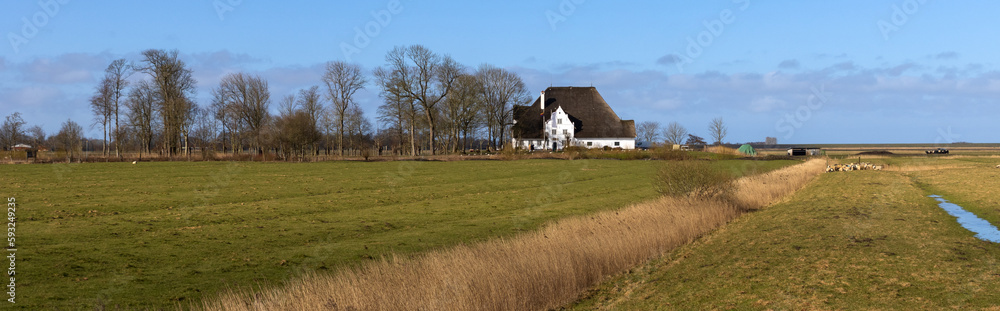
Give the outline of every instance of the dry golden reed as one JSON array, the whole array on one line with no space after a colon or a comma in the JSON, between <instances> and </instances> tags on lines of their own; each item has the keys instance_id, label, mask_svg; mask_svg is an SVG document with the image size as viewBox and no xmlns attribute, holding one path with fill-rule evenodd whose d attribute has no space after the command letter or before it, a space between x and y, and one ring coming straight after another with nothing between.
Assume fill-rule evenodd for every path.
<instances>
[{"instance_id":1,"label":"dry golden reed","mask_svg":"<svg viewBox=\"0 0 1000 311\"><path fill-rule=\"evenodd\" d=\"M393 258L368 264L358 269L350 269L329 275L307 275L277 288L263 290L256 293L230 292L202 303L201 308L208 310L541 310L559 307L575 300L584 291L610 276L640 264L673 248L686 243L740 215L747 208L761 208L797 190L823 171L823 160L811 161L765 174L739 179L735 203L695 198L665 197L618 210L565 219L546 226L538 231L507 239L501 239L429 253L415 259Z\"/></svg>"},{"instance_id":2,"label":"dry golden reed","mask_svg":"<svg viewBox=\"0 0 1000 311\"><path fill-rule=\"evenodd\" d=\"M707 146L704 150L705 152L709 152L713 153L722 154L742 156L745 155L736 149L723 146Z\"/></svg>"}]
</instances>

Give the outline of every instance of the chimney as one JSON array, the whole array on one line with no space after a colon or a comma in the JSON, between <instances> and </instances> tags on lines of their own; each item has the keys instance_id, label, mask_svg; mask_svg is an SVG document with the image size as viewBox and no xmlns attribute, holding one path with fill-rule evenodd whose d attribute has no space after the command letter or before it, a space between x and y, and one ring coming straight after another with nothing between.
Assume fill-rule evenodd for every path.
<instances>
[{"instance_id":1,"label":"chimney","mask_svg":"<svg viewBox=\"0 0 1000 311\"><path fill-rule=\"evenodd\" d=\"M545 91L541 91L540 101L542 113L544 113L545 105Z\"/></svg>"},{"instance_id":2,"label":"chimney","mask_svg":"<svg viewBox=\"0 0 1000 311\"><path fill-rule=\"evenodd\" d=\"M545 91L541 91L540 102L540 108L541 112L540 114L540 118L542 122L543 142L542 141L543 146L548 144L547 143L547 139L544 138L548 135L548 131L545 126L546 124L544 117L545 105Z\"/></svg>"}]
</instances>

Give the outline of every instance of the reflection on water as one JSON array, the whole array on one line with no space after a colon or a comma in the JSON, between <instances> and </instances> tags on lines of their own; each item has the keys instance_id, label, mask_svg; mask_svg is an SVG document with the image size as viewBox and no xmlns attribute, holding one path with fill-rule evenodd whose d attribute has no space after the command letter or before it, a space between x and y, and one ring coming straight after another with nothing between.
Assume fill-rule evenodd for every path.
<instances>
[{"instance_id":1,"label":"reflection on water","mask_svg":"<svg viewBox=\"0 0 1000 311\"><path fill-rule=\"evenodd\" d=\"M930 197L934 198L939 202L939 206L951 215L957 218L957 222L965 228L975 233L975 237L979 239L996 243L1000 243L1000 230L987 221L980 218L974 214L965 210L960 206L949 202L938 195L931 195Z\"/></svg>"}]
</instances>

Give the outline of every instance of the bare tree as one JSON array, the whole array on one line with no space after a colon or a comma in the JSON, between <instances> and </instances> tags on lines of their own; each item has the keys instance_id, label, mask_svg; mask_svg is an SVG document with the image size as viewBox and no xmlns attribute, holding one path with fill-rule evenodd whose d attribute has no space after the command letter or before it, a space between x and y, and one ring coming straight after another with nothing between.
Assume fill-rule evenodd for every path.
<instances>
[{"instance_id":1,"label":"bare tree","mask_svg":"<svg viewBox=\"0 0 1000 311\"><path fill-rule=\"evenodd\" d=\"M347 121L347 129L350 140L352 150L362 150L367 147L364 144L372 130L372 126L369 120L365 117L362 109L357 104L353 104L348 110L346 115Z\"/></svg>"},{"instance_id":2,"label":"bare tree","mask_svg":"<svg viewBox=\"0 0 1000 311\"><path fill-rule=\"evenodd\" d=\"M159 114L162 119L164 133L164 150L170 155L175 155L180 147L179 145L185 135L184 130L189 122L191 104L195 103L191 99L196 89L196 82L192 76L192 72L179 57L177 50L169 51L151 49L143 52L145 66L141 70L151 76L154 88L158 94L157 99Z\"/></svg>"},{"instance_id":3,"label":"bare tree","mask_svg":"<svg viewBox=\"0 0 1000 311\"><path fill-rule=\"evenodd\" d=\"M292 154L304 156L307 146L320 139L321 135L311 117L304 109L300 109L293 112L289 115L282 115L274 121L277 132L276 139L287 159L290 159Z\"/></svg>"},{"instance_id":4,"label":"bare tree","mask_svg":"<svg viewBox=\"0 0 1000 311\"><path fill-rule=\"evenodd\" d=\"M710 134L715 141L715 145L721 145L724 139L727 134L728 130L721 117L717 117L712 120L709 127Z\"/></svg>"},{"instance_id":5,"label":"bare tree","mask_svg":"<svg viewBox=\"0 0 1000 311\"><path fill-rule=\"evenodd\" d=\"M290 116L300 109L298 109L298 102L294 94L290 94L283 97L279 102L278 108L279 116Z\"/></svg>"},{"instance_id":6,"label":"bare tree","mask_svg":"<svg viewBox=\"0 0 1000 311\"><path fill-rule=\"evenodd\" d=\"M672 144L681 144L687 136L688 134L687 130L681 125L677 122L673 120L663 131L663 136L666 142Z\"/></svg>"},{"instance_id":7,"label":"bare tree","mask_svg":"<svg viewBox=\"0 0 1000 311\"><path fill-rule=\"evenodd\" d=\"M406 95L401 87L402 81L400 78L401 74L395 73L395 69L378 68L374 71L374 75L378 84L382 90L381 95L385 100L384 104L379 107L379 114L381 119L387 122L396 124L399 133L400 145L402 144L402 132L404 128L408 128L409 140L411 155L416 155L416 142L415 138L416 126L417 105L415 99Z\"/></svg>"},{"instance_id":8,"label":"bare tree","mask_svg":"<svg viewBox=\"0 0 1000 311\"><path fill-rule=\"evenodd\" d=\"M477 116L476 112L483 95L482 86L479 79L475 76L469 75L462 75L456 81L452 94L447 97L443 110L445 119L448 121L449 135L449 141L448 148L453 152L458 152L460 146L464 147L467 141L463 142L459 139L462 135L463 129L467 129L470 124L475 120Z\"/></svg>"},{"instance_id":9,"label":"bare tree","mask_svg":"<svg viewBox=\"0 0 1000 311\"><path fill-rule=\"evenodd\" d=\"M339 136L338 147L339 155L343 156L344 136L347 110L350 108L353 102L353 97L356 92L364 88L366 81L362 72L360 65L339 61L327 63L326 71L323 78L325 84L328 92L327 97L332 103L332 108L335 116L335 120L338 124L338 132Z\"/></svg>"},{"instance_id":10,"label":"bare tree","mask_svg":"<svg viewBox=\"0 0 1000 311\"><path fill-rule=\"evenodd\" d=\"M251 146L257 154L261 154L263 149L265 130L269 117L270 94L267 81L258 76L241 73L234 73L224 76L220 83L219 87L213 90L213 103L226 111L230 111L238 124L237 128L241 130L241 134L251 141Z\"/></svg>"},{"instance_id":11,"label":"bare tree","mask_svg":"<svg viewBox=\"0 0 1000 311\"><path fill-rule=\"evenodd\" d=\"M512 121L512 113L513 105L522 104L530 100L527 89L522 79L516 74L507 70L483 63L479 68L476 74L483 88L483 111L487 127L487 138L494 149L503 144L505 134L509 125Z\"/></svg>"},{"instance_id":12,"label":"bare tree","mask_svg":"<svg viewBox=\"0 0 1000 311\"><path fill-rule=\"evenodd\" d=\"M212 110L206 107L207 108L200 108L195 112L194 123L192 132L193 141L196 146L202 150L202 157L206 156L208 153L208 149L215 149L213 148L208 148L215 143L219 134L219 123L217 119L215 119Z\"/></svg>"},{"instance_id":13,"label":"bare tree","mask_svg":"<svg viewBox=\"0 0 1000 311\"><path fill-rule=\"evenodd\" d=\"M139 150L139 154L140 160L143 152L150 153L152 148L153 138L156 133L156 125L157 115L156 104L158 101L158 95L154 85L147 81L143 80L138 83L129 93L126 103L128 110L127 119L132 131L142 146Z\"/></svg>"},{"instance_id":14,"label":"bare tree","mask_svg":"<svg viewBox=\"0 0 1000 311\"><path fill-rule=\"evenodd\" d=\"M128 78L133 72L133 66L124 59L116 59L106 68L104 80L107 85L108 99L110 111L113 116L114 121L111 132L111 138L115 144L115 156L121 158L121 141L123 137L123 132L120 126L120 120L122 99L125 95L125 90L129 83Z\"/></svg>"},{"instance_id":15,"label":"bare tree","mask_svg":"<svg viewBox=\"0 0 1000 311\"><path fill-rule=\"evenodd\" d=\"M94 115L94 126L98 125L102 126L103 141L102 146L102 154L106 157L109 151L108 146L109 126L113 114L111 81L105 78L101 80L96 89L95 94L91 97L90 102L91 109Z\"/></svg>"},{"instance_id":16,"label":"bare tree","mask_svg":"<svg viewBox=\"0 0 1000 311\"><path fill-rule=\"evenodd\" d=\"M35 148L40 148L41 145L45 143L46 135L44 131L41 126L36 125L29 128L25 133L26 137L31 144Z\"/></svg>"},{"instance_id":17,"label":"bare tree","mask_svg":"<svg viewBox=\"0 0 1000 311\"><path fill-rule=\"evenodd\" d=\"M82 134L83 130L81 126L71 120L68 120L63 123L60 131L56 136L56 141L67 153L68 161L72 161L74 152L80 151L82 144Z\"/></svg>"},{"instance_id":18,"label":"bare tree","mask_svg":"<svg viewBox=\"0 0 1000 311\"><path fill-rule=\"evenodd\" d=\"M237 110L237 106L233 104L229 98L232 94L220 94L217 90L213 90L213 100L210 108L215 119L220 122L222 134L221 132L223 152L225 152L226 141L228 138L228 144L234 154L242 146L240 136L243 131L241 127L240 119ZM292 101L294 101L294 96L292 96Z\"/></svg>"},{"instance_id":19,"label":"bare tree","mask_svg":"<svg viewBox=\"0 0 1000 311\"><path fill-rule=\"evenodd\" d=\"M654 143L658 141L660 134L661 129L660 128L661 126L659 122L651 121L645 121L639 123L636 127L637 138L644 142L649 143Z\"/></svg>"},{"instance_id":20,"label":"bare tree","mask_svg":"<svg viewBox=\"0 0 1000 311\"><path fill-rule=\"evenodd\" d=\"M384 99L384 103L378 107L378 119L384 123L392 124L392 128L396 131L396 139L398 140L397 149L402 155L403 145L404 131L409 133L409 138L411 149L411 154L415 154L415 148L414 134L415 130L414 122L416 115L416 107L414 101L403 97L391 91L383 91L382 96ZM377 69L376 76L379 76Z\"/></svg>"},{"instance_id":21,"label":"bare tree","mask_svg":"<svg viewBox=\"0 0 1000 311\"><path fill-rule=\"evenodd\" d=\"M322 96L320 95L318 86L313 86L307 89L300 90L296 106L304 112L310 117L312 126L317 126L317 130L323 115L324 108L322 102ZM315 143L312 145L314 152L318 152Z\"/></svg>"},{"instance_id":22,"label":"bare tree","mask_svg":"<svg viewBox=\"0 0 1000 311\"><path fill-rule=\"evenodd\" d=\"M322 96L319 92L319 86L313 86L309 88L300 90L296 99L296 106L303 111L307 113L314 123L318 123L324 109L322 102Z\"/></svg>"},{"instance_id":23,"label":"bare tree","mask_svg":"<svg viewBox=\"0 0 1000 311\"><path fill-rule=\"evenodd\" d=\"M24 135L24 130L23 128L26 123L22 118L20 112L15 112L10 115L6 116L5 120L2 126L0 126L0 145L1 143L0 150L5 150L15 145Z\"/></svg>"},{"instance_id":24,"label":"bare tree","mask_svg":"<svg viewBox=\"0 0 1000 311\"><path fill-rule=\"evenodd\" d=\"M462 71L462 67L449 56L440 56L420 45L413 45L408 47L397 47L386 54L387 68L384 72L388 73L402 96L413 100L420 105L429 128L429 145L432 155L435 154L435 131L436 127L435 118L435 106L446 98L452 89L454 82Z\"/></svg>"}]
</instances>

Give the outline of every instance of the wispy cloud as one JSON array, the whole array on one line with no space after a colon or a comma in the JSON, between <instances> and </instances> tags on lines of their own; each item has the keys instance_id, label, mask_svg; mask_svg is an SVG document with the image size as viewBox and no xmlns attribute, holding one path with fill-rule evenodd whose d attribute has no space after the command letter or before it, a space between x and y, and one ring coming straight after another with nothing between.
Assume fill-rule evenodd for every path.
<instances>
[{"instance_id":1,"label":"wispy cloud","mask_svg":"<svg viewBox=\"0 0 1000 311\"><path fill-rule=\"evenodd\" d=\"M783 69L798 69L800 66L800 62L797 60L793 59L789 59L783 61L778 64L778 68Z\"/></svg>"},{"instance_id":2,"label":"wispy cloud","mask_svg":"<svg viewBox=\"0 0 1000 311\"><path fill-rule=\"evenodd\" d=\"M918 67L916 64L912 63L906 63L897 66L886 69L886 73L890 76L896 77L901 75L908 70L913 69Z\"/></svg>"},{"instance_id":3,"label":"wispy cloud","mask_svg":"<svg viewBox=\"0 0 1000 311\"><path fill-rule=\"evenodd\" d=\"M779 99L773 96L766 96L754 99L750 103L749 107L751 111L756 112L763 112L772 111L779 108L785 108L788 106L786 100Z\"/></svg>"},{"instance_id":4,"label":"wispy cloud","mask_svg":"<svg viewBox=\"0 0 1000 311\"><path fill-rule=\"evenodd\" d=\"M96 77L108 65L108 55L79 53L72 53L70 54L65 54L52 58L37 58L27 63L15 64L12 65L16 75L18 75L27 82L45 84L66 84L89 83L96 81Z\"/></svg>"},{"instance_id":5,"label":"wispy cloud","mask_svg":"<svg viewBox=\"0 0 1000 311\"><path fill-rule=\"evenodd\" d=\"M667 54L657 59L656 63L660 65L669 66L667 65L672 66L683 61L679 54Z\"/></svg>"},{"instance_id":6,"label":"wispy cloud","mask_svg":"<svg viewBox=\"0 0 1000 311\"><path fill-rule=\"evenodd\" d=\"M943 52L932 56L935 59L943 60L948 59L957 59L959 55L957 52L951 51L947 51L949 52Z\"/></svg>"}]
</instances>

